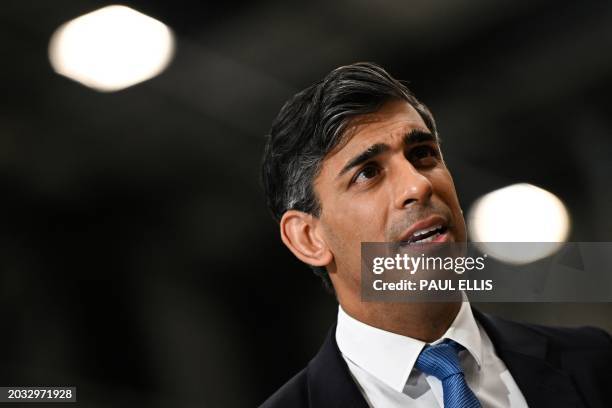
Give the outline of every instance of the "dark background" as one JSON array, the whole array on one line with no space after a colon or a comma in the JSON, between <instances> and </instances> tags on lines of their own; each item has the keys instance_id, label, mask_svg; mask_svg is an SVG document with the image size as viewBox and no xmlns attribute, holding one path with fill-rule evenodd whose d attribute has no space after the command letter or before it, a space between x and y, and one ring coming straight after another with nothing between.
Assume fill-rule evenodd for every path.
<instances>
[{"instance_id":1,"label":"dark background","mask_svg":"<svg viewBox=\"0 0 612 408\"><path fill-rule=\"evenodd\" d=\"M462 204L466 209L483 193L516 182L530 182L557 194L568 206L573 222L570 241L612 241L612 139L612 4L559 1L503 2L499 1L324 1L304 3L127 1L123 3L161 20L173 29L178 40L175 60L161 76L116 93L98 93L54 73L47 59L47 45L52 32L65 21L108 4L100 1L3 2L0 11L1 52L0 169L0 308L2 315L0 378L1 385L77 385L81 407L149 406L222 407L256 406L309 361L336 315L336 302L324 292L319 281L282 246L275 224L267 214L257 177L264 135L284 100L337 66L363 60L379 62L398 78L410 80L412 91L434 111ZM482 304L479 308L518 320L563 325L598 325L612 330L611 304L514 304Z\"/></svg>"}]
</instances>

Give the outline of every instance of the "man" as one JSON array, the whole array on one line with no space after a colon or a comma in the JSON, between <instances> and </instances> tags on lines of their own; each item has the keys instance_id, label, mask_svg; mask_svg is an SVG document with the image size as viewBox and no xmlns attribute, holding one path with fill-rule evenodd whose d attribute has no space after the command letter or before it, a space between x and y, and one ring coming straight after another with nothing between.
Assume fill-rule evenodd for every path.
<instances>
[{"instance_id":1,"label":"man","mask_svg":"<svg viewBox=\"0 0 612 408\"><path fill-rule=\"evenodd\" d=\"M434 119L428 109L415 98L404 85L375 64L359 63L335 69L319 82L292 97L282 108L271 128L264 155L262 177L269 208L280 225L281 240L298 259L311 266L335 294L339 304L338 319L319 352L308 365L264 403L263 407L549 407L612 406L612 391L606 391L607 380L612 379L612 341L608 334L597 329L558 329L514 323L483 315L465 302L396 303L360 301L360 243L365 242L466 242L466 227L451 175L443 160Z\"/></svg>"}]
</instances>

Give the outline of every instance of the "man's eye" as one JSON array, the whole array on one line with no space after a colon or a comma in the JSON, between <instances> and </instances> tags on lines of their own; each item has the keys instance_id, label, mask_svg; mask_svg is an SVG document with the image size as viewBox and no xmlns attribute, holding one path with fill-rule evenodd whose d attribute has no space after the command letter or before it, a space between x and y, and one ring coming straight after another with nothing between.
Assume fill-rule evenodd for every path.
<instances>
[{"instance_id":1,"label":"man's eye","mask_svg":"<svg viewBox=\"0 0 612 408\"><path fill-rule=\"evenodd\" d=\"M358 172L353 180L353 183L357 183L364 182L375 177L380 173L380 168L377 166L372 164L368 164L370 165L367 165Z\"/></svg>"},{"instance_id":2,"label":"man's eye","mask_svg":"<svg viewBox=\"0 0 612 408\"><path fill-rule=\"evenodd\" d=\"M425 166L432 166L437 164L439 158L437 149L432 146L428 145L422 145L414 148L410 151L408 157L409 161L416 165Z\"/></svg>"}]
</instances>

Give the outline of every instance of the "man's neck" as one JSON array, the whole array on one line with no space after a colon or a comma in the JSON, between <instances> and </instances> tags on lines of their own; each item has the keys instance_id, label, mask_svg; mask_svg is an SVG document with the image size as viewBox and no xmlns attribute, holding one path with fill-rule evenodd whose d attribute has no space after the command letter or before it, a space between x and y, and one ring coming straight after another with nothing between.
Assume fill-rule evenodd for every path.
<instances>
[{"instance_id":1,"label":"man's neck","mask_svg":"<svg viewBox=\"0 0 612 408\"><path fill-rule=\"evenodd\" d=\"M353 302L339 300L343 310L352 317L366 324L380 329L427 342L432 342L440 338L451 325L461 307L461 301L444 303L440 302L416 303L405 303Z\"/></svg>"}]
</instances>

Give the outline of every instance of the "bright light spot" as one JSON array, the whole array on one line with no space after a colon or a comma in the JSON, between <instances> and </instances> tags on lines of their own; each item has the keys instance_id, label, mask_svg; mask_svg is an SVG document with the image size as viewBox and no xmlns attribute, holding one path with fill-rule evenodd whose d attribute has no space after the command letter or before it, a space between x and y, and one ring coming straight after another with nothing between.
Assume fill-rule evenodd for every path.
<instances>
[{"instance_id":1,"label":"bright light spot","mask_svg":"<svg viewBox=\"0 0 612 408\"><path fill-rule=\"evenodd\" d=\"M570 221L568 212L561 200L551 193L545 190L530 184L523 183L509 186L489 193L478 199L471 209L468 216L468 222L471 239L484 252L502 261L517 264L523 264L547 257L557 251L568 237L570 225ZM492 245L496 242L527 242L535 244L515 245Z\"/></svg>"},{"instance_id":2,"label":"bright light spot","mask_svg":"<svg viewBox=\"0 0 612 408\"><path fill-rule=\"evenodd\" d=\"M128 87L156 76L166 68L174 54L174 40L170 29L161 22L125 6L114 5L105 7L72 20L59 27L52 36L49 45L49 57L53 67L56 72L97 90L107 92L115 91Z\"/></svg>"}]
</instances>

